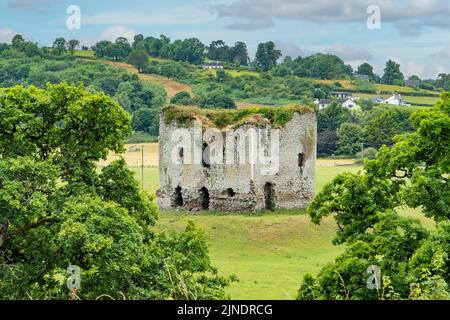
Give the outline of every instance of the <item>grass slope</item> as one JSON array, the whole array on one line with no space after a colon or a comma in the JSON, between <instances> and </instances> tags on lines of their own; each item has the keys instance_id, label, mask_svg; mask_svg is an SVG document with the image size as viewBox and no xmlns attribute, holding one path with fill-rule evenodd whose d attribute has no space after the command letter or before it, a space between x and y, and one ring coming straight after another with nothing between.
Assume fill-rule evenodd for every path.
<instances>
[{"instance_id":1,"label":"grass slope","mask_svg":"<svg viewBox=\"0 0 450 320\"><path fill-rule=\"evenodd\" d=\"M162 85L166 91L169 100L178 93L184 91L189 92L192 96L192 89L189 85L172 80L166 78L158 75L143 74L139 73L137 69L129 64L123 62L119 62L104 60L98 60L107 64L124 69L131 73L138 74L139 78L144 81L150 81L148 82L158 83Z\"/></svg>"}]
</instances>

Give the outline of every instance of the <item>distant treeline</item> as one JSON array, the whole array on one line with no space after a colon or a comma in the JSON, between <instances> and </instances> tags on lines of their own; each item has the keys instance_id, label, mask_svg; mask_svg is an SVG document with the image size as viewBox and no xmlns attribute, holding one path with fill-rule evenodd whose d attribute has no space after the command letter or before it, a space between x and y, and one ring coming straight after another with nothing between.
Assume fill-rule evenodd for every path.
<instances>
[{"instance_id":1,"label":"distant treeline","mask_svg":"<svg viewBox=\"0 0 450 320\"><path fill-rule=\"evenodd\" d=\"M167 96L162 85L148 82L141 81L138 76L121 69L98 62L89 62L77 61L69 56L59 57L47 56L43 57L39 56L27 57L24 53L13 50L8 50L0 53L0 87L11 87L17 85L29 86L34 85L41 88L45 88L47 83L58 84L64 81L70 84L82 85L92 92L102 91L114 99L127 111L132 115L133 128L138 131L144 131L153 136L157 136L159 131L159 109L166 104ZM140 119L144 113L146 117L144 123Z\"/></svg>"},{"instance_id":2,"label":"distant treeline","mask_svg":"<svg viewBox=\"0 0 450 320\"><path fill-rule=\"evenodd\" d=\"M258 71L271 71L277 76L295 75L301 77L307 77L319 79L353 79L362 77L368 81L392 85L408 85L426 90L449 89L449 75L445 74L440 75L437 80L428 80L422 81L419 77L414 75L406 79L401 71L401 65L391 60L387 61L382 77L375 74L373 66L367 63L363 63L355 70L336 55L319 53L304 57L294 57L286 56L281 63L282 53L272 41L259 44L253 61L249 57L246 43L238 41L232 46L227 45L223 40L216 40L207 45L203 44L198 38L192 38L173 41L163 34L159 38L153 37L145 37L141 34L134 37L133 43L129 44L125 38L118 38L115 42L107 41L101 41L91 48L98 57L114 59L126 59L133 50L145 52L150 57L167 59L199 65L208 61L220 62L231 67L242 66L249 66Z\"/></svg>"},{"instance_id":3,"label":"distant treeline","mask_svg":"<svg viewBox=\"0 0 450 320\"><path fill-rule=\"evenodd\" d=\"M381 76L375 74L373 66L367 63L363 63L355 70L336 55L319 53L304 57L293 57L285 56L281 62L282 53L272 40L258 45L257 51L252 61L249 56L246 43L238 40L233 46L228 45L222 40L212 41L209 45L205 45L198 38L178 39L173 41L168 37L162 34L159 38L153 37L145 37L141 34L135 36L131 44L125 37L118 37L115 42L104 40L98 42L91 48L97 57L118 60L126 60L130 58L138 65L138 69L142 70L141 66L146 64L144 55L197 65L209 62L219 62L229 67L248 66L257 71L271 71L274 75L282 77L292 75L326 80L337 79L366 79L367 81L392 85L408 86L428 90L450 90L450 74L442 74L433 80L423 80L414 75L406 79L401 71L401 65L392 60L388 60ZM10 48L23 52L29 57L39 55L63 55L68 52L72 54L80 45L80 41L73 39L68 41L62 37L55 39L52 48L40 48L34 43L27 41L20 35L16 35L13 39L11 44L0 44L0 52ZM89 49L85 45L80 48Z\"/></svg>"}]
</instances>

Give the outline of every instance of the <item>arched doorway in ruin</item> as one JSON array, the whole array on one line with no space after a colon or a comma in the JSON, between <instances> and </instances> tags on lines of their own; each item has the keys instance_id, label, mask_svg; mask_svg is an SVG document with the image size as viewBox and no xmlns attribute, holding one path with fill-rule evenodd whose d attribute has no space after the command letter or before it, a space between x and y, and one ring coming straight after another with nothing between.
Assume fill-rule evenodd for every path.
<instances>
[{"instance_id":1,"label":"arched doorway in ruin","mask_svg":"<svg viewBox=\"0 0 450 320\"><path fill-rule=\"evenodd\" d=\"M185 204L184 203L182 192L182 188L179 186L177 186L174 191L173 195L172 196L172 206L175 207L181 207Z\"/></svg>"},{"instance_id":2,"label":"arched doorway in ruin","mask_svg":"<svg viewBox=\"0 0 450 320\"><path fill-rule=\"evenodd\" d=\"M210 197L208 189L206 187L202 187L199 191L201 207L203 210L207 210L209 209L210 201Z\"/></svg>"}]
</instances>

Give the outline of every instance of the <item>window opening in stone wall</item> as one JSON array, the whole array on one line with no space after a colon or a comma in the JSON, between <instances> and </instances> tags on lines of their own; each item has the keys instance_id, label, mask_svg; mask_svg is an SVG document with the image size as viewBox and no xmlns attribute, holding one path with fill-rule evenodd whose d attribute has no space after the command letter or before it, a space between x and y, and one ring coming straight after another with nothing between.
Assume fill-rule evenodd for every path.
<instances>
[{"instance_id":1,"label":"window opening in stone wall","mask_svg":"<svg viewBox=\"0 0 450 320\"><path fill-rule=\"evenodd\" d=\"M269 210L273 211L275 207L274 190L274 186L272 183L268 182L267 182L264 187L265 204L265 208L268 210Z\"/></svg>"},{"instance_id":2,"label":"window opening in stone wall","mask_svg":"<svg viewBox=\"0 0 450 320\"><path fill-rule=\"evenodd\" d=\"M182 188L179 186L177 186L174 191L173 198L172 196L173 206L176 207L180 207L184 205L184 202L182 192Z\"/></svg>"},{"instance_id":3,"label":"window opening in stone wall","mask_svg":"<svg viewBox=\"0 0 450 320\"><path fill-rule=\"evenodd\" d=\"M199 191L201 204L203 210L208 210L209 208L210 201L210 197L208 189L206 187L202 187Z\"/></svg>"}]
</instances>

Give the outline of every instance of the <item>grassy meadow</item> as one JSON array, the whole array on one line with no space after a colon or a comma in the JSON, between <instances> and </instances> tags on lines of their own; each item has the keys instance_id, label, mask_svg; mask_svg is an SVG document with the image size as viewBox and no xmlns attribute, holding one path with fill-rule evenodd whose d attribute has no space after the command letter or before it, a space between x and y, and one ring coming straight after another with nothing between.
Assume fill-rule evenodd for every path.
<instances>
[{"instance_id":1,"label":"grassy meadow","mask_svg":"<svg viewBox=\"0 0 450 320\"><path fill-rule=\"evenodd\" d=\"M225 214L218 212L199 213L179 212L162 212L156 228L169 232L184 229L188 220L193 221L207 233L212 262L224 275L235 274L239 280L227 289L233 299L293 299L305 273L317 273L325 263L330 262L343 251L343 247L331 245L337 227L330 217L318 226L311 223L309 216L302 210L278 210L274 212L262 212L255 214ZM136 165L141 164L142 146L144 150L144 188L153 194L159 187L159 176L157 164L157 144L150 144L127 146L127 150L138 150L125 152L124 157L136 175L136 179L141 183L142 169ZM332 180L337 174L345 172L357 172L363 167L352 165L352 160L341 159L337 160L318 160L315 183L316 192L320 191L326 183ZM415 217L431 228L433 223L422 216L420 212L408 209L401 209L402 214ZM119 156L112 154L108 161L102 162L103 166Z\"/></svg>"}]
</instances>

